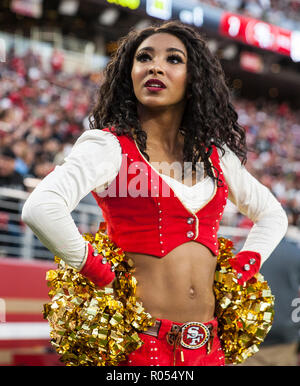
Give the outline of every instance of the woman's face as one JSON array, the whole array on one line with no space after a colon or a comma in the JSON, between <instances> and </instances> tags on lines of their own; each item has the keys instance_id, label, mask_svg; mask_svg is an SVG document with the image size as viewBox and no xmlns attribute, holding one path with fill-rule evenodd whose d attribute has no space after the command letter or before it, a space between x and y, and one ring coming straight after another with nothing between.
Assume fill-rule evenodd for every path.
<instances>
[{"instance_id":1,"label":"woman's face","mask_svg":"<svg viewBox=\"0 0 300 386\"><path fill-rule=\"evenodd\" d=\"M144 40L137 49L135 53L131 74L134 92L138 100L142 105L150 108L175 106L177 109L180 105L185 106L187 82L187 51L182 41L172 34L164 33L158 33L152 35Z\"/></svg>"}]
</instances>

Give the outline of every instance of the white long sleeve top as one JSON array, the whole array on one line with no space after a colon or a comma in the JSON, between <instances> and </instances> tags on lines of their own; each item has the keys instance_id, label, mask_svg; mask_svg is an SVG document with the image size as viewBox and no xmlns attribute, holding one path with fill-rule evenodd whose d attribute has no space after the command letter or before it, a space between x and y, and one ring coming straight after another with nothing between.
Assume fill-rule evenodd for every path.
<instances>
[{"instance_id":1,"label":"white long sleeve top","mask_svg":"<svg viewBox=\"0 0 300 386\"><path fill-rule=\"evenodd\" d=\"M40 240L54 255L58 256L71 266L80 270L85 263L87 244L80 233L72 217L71 213L85 196L92 191L101 192L118 174L122 159L122 151L118 139L111 133L99 130L87 130L79 137L63 164L58 166L42 180L30 195L24 205L22 212L22 219L32 230ZM226 147L224 157L219 150L220 163L228 188L228 198L235 205L241 213L251 219L254 223L241 250L249 250L261 253L262 263L268 258L284 236L287 230L288 222L286 214L281 205L268 188L263 185L250 174L231 150ZM213 181L209 176L193 186L187 186L170 177L160 174L171 187L185 206L192 210L209 201L214 189Z\"/></svg>"}]
</instances>

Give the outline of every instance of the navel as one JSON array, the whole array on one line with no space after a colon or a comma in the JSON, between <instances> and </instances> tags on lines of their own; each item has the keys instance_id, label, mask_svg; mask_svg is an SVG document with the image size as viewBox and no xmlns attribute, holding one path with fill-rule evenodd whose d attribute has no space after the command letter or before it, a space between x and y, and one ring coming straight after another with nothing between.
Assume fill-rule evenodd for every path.
<instances>
[{"instance_id":1,"label":"navel","mask_svg":"<svg viewBox=\"0 0 300 386\"><path fill-rule=\"evenodd\" d=\"M196 295L196 292L194 287L192 285L189 290L189 297L193 299Z\"/></svg>"}]
</instances>

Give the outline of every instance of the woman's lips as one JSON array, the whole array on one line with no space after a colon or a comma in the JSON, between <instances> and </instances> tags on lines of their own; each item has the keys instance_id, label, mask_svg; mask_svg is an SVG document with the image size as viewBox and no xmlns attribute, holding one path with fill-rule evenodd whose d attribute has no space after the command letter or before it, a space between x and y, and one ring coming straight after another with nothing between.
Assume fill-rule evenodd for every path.
<instances>
[{"instance_id":1,"label":"woman's lips","mask_svg":"<svg viewBox=\"0 0 300 386\"><path fill-rule=\"evenodd\" d=\"M165 84L161 81L157 79L150 79L145 83L145 87L150 91L152 92L156 92L161 91L166 88Z\"/></svg>"}]
</instances>

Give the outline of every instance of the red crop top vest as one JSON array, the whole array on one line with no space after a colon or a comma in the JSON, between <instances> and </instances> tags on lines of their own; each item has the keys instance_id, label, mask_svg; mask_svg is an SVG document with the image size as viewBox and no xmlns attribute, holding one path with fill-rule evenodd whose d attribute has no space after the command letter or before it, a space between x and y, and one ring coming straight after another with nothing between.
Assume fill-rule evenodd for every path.
<instances>
[{"instance_id":1,"label":"red crop top vest","mask_svg":"<svg viewBox=\"0 0 300 386\"><path fill-rule=\"evenodd\" d=\"M219 164L219 156L215 145L209 160L219 173L219 177L224 184L218 188L216 181L213 196L206 204L194 212L185 207L169 186L146 160L138 148L134 140L125 135L118 136L113 132L120 144L122 151L122 162L118 175L102 193L91 192L101 209L104 219L107 224L107 233L111 240L126 252L139 253L163 257L179 245L191 241L199 242L211 250L214 255L218 255L218 248L217 233L228 195L228 189ZM217 172L213 169L216 177Z\"/></svg>"}]
</instances>

